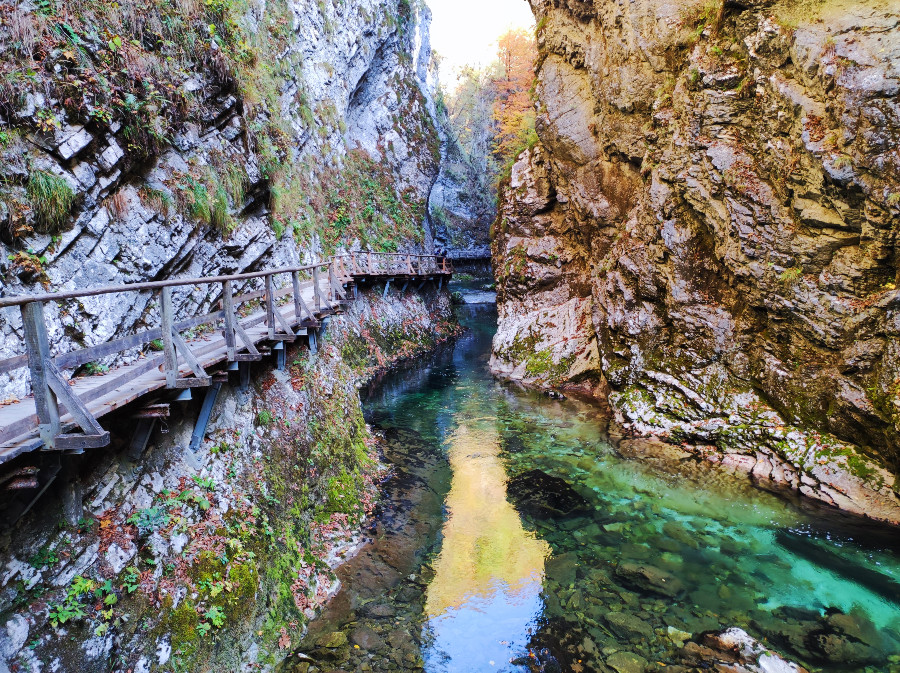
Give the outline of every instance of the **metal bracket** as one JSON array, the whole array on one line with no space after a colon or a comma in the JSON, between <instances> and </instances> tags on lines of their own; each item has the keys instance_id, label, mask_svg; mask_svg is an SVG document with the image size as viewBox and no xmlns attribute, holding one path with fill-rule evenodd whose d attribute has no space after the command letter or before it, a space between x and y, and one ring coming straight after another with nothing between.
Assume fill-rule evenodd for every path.
<instances>
[{"instance_id":1,"label":"metal bracket","mask_svg":"<svg viewBox=\"0 0 900 673\"><path fill-rule=\"evenodd\" d=\"M211 417L214 406L222 386L222 382L214 382L207 390L191 439L189 448L191 452L196 453L199 448L206 433Z\"/></svg>"}]
</instances>

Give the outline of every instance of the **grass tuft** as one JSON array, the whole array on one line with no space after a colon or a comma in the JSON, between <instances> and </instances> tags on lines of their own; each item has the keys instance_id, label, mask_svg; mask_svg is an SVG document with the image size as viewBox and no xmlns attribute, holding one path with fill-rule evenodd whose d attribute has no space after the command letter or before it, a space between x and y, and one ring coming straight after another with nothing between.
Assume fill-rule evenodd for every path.
<instances>
[{"instance_id":1,"label":"grass tuft","mask_svg":"<svg viewBox=\"0 0 900 673\"><path fill-rule=\"evenodd\" d=\"M76 198L75 194L64 179L51 173L40 170L31 171L26 189L26 193L33 210L36 232L47 234L55 234L62 231Z\"/></svg>"}]
</instances>

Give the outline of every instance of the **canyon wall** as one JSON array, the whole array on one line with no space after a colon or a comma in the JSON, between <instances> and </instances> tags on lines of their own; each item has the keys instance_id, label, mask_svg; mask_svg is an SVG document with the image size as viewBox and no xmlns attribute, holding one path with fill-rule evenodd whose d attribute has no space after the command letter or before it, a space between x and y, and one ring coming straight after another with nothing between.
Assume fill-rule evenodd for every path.
<instances>
[{"instance_id":1,"label":"canyon wall","mask_svg":"<svg viewBox=\"0 0 900 673\"><path fill-rule=\"evenodd\" d=\"M537 145L520 156L504 189L494 230L493 254L499 292L500 322L492 364L498 374L532 384L578 388L608 400L626 434L658 434L703 456L751 474L762 483L787 486L845 509L900 524L896 475L900 466L900 300L897 238L900 209L900 9L888 0L824 0L802 1L532 0L539 40Z\"/></svg>"},{"instance_id":2,"label":"canyon wall","mask_svg":"<svg viewBox=\"0 0 900 673\"><path fill-rule=\"evenodd\" d=\"M429 37L430 12L422 2L406 0L274 0L248 3L241 0L171 3L160 0L144 0L108 6L87 2L22 4L0 1L0 161L0 296L173 278L229 274L309 262L342 248L433 251L433 237L426 207L442 160ZM47 304L50 338L58 354L159 325L159 298L148 292ZM176 290L173 301L180 317L204 313L222 297L201 287ZM21 353L21 319L17 309L0 310L0 359ZM0 377L0 400L27 394L28 382L22 371ZM141 355L135 351L95 364L107 367Z\"/></svg>"}]
</instances>

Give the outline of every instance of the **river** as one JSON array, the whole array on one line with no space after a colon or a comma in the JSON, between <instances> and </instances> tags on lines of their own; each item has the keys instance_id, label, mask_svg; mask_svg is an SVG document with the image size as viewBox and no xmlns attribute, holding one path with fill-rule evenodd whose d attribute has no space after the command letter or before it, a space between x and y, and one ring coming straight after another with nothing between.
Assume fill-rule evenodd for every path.
<instances>
[{"instance_id":1,"label":"river","mask_svg":"<svg viewBox=\"0 0 900 673\"><path fill-rule=\"evenodd\" d=\"M505 671L677 671L680 648L689 635L736 625L811 671L857 671L893 673L900 671L900 558L896 532L757 489L744 478L697 461L679 462L628 460L618 455L606 437L607 420L597 407L575 400L557 399L496 381L486 368L497 314L490 304L460 307L467 334L427 359L412 363L375 383L364 397L367 419L385 437L386 459L394 470L366 547L338 571L343 588L322 614L310 626L294 671L413 671L475 673Z\"/></svg>"}]
</instances>

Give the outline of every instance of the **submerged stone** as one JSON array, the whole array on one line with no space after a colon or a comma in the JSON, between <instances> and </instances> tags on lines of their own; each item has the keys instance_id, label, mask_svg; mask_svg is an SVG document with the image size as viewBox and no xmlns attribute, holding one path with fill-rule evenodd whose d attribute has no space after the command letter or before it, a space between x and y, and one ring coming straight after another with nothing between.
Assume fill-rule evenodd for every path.
<instances>
[{"instance_id":1,"label":"submerged stone","mask_svg":"<svg viewBox=\"0 0 900 673\"><path fill-rule=\"evenodd\" d=\"M634 653L628 652L618 652L608 657L606 661L607 665L618 673L645 673L648 663L646 659Z\"/></svg>"},{"instance_id":2,"label":"submerged stone","mask_svg":"<svg viewBox=\"0 0 900 673\"><path fill-rule=\"evenodd\" d=\"M350 637L351 643L366 651L376 651L382 649L385 645L385 641L373 629L366 627L359 627L353 631Z\"/></svg>"},{"instance_id":3,"label":"submerged stone","mask_svg":"<svg viewBox=\"0 0 900 673\"><path fill-rule=\"evenodd\" d=\"M619 637L627 640L636 641L643 638L648 640L652 639L654 635L653 628L643 620L633 614L622 612L614 612L606 615L605 619L611 631Z\"/></svg>"},{"instance_id":4,"label":"submerged stone","mask_svg":"<svg viewBox=\"0 0 900 673\"><path fill-rule=\"evenodd\" d=\"M360 611L363 615L374 618L389 618L395 616L397 610L392 606L385 603L371 603L362 607Z\"/></svg>"},{"instance_id":5,"label":"submerged stone","mask_svg":"<svg viewBox=\"0 0 900 673\"><path fill-rule=\"evenodd\" d=\"M325 634L319 637L316 641L316 646L319 647L331 649L337 649L347 644L348 640L347 635L342 632L337 631Z\"/></svg>"},{"instance_id":6,"label":"submerged stone","mask_svg":"<svg viewBox=\"0 0 900 673\"><path fill-rule=\"evenodd\" d=\"M684 591L684 585L682 581L673 575L653 565L625 562L619 564L616 570L616 575L630 585L643 590L657 593L669 597L675 597Z\"/></svg>"},{"instance_id":7,"label":"submerged stone","mask_svg":"<svg viewBox=\"0 0 900 673\"><path fill-rule=\"evenodd\" d=\"M510 479L507 487L508 495L519 510L535 516L544 517L565 516L588 510L588 503L565 480L550 475L538 469L534 469Z\"/></svg>"}]
</instances>

